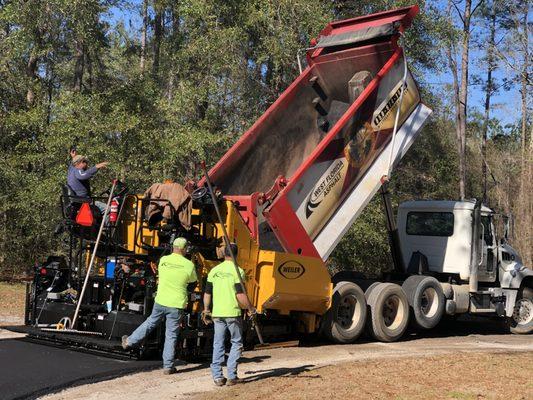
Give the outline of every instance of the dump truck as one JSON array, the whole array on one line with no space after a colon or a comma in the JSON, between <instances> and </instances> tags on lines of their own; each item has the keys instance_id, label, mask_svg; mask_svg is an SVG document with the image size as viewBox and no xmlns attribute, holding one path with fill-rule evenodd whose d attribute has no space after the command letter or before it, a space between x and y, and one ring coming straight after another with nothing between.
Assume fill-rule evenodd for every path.
<instances>
[{"instance_id":1,"label":"dump truck","mask_svg":"<svg viewBox=\"0 0 533 400\"><path fill-rule=\"evenodd\" d=\"M361 17L329 23L305 50L307 66L294 81L203 178L182 185L168 182L139 195L116 183L104 197L111 211L109 220L103 219L88 199L79 199L65 186L61 201L69 247L64 256L53 256L35 268L34 279L27 291L26 322L29 337L38 341L59 343L111 355L139 356L161 349L165 334L161 329L152 333L140 348L123 351L118 338L131 332L150 314L157 288L157 261L169 252L173 238L181 235L189 240L188 253L196 267L199 280L182 321L177 355L188 358L211 353L213 329L201 321L201 299L208 271L220 262L225 235L239 247L237 262L246 274L246 291L258 313L257 324L245 323L245 340L252 344L259 329L267 342L303 335L321 334L337 343L354 343L366 327L377 340L389 342L401 339L410 321L424 329L434 328L445 314L477 313L507 318L514 333L531 333L533 322L533 275L505 239L497 239L493 224L494 212L477 201L416 201L400 204L397 221L393 214L387 187L391 172L412 145L432 111L422 103L416 82L408 66L402 39L419 10L414 6ZM379 191L384 201L394 269L375 280L347 270L331 276L327 266L328 257L367 204ZM179 192L179 200L164 197Z\"/></svg>"}]
</instances>

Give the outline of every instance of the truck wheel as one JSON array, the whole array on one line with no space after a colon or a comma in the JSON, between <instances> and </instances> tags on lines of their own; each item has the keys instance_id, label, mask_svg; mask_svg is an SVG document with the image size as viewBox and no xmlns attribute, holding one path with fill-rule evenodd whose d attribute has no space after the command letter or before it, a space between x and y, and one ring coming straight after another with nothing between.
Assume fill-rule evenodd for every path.
<instances>
[{"instance_id":1,"label":"truck wheel","mask_svg":"<svg viewBox=\"0 0 533 400\"><path fill-rule=\"evenodd\" d=\"M445 311L446 301L441 284L435 278L427 276L418 275L416 276L411 276L403 283L402 287L407 296L408 301L413 313L417 325L424 329L430 329L436 326L440 321Z\"/></svg>"},{"instance_id":2,"label":"truck wheel","mask_svg":"<svg viewBox=\"0 0 533 400\"><path fill-rule=\"evenodd\" d=\"M409 306L407 298L404 292L400 286L392 283L381 283L373 288L370 294L368 302L371 311L370 326L371 333L377 340L385 342L392 342L401 338L407 327L409 319Z\"/></svg>"},{"instance_id":3,"label":"truck wheel","mask_svg":"<svg viewBox=\"0 0 533 400\"><path fill-rule=\"evenodd\" d=\"M509 322L511 332L515 334L529 334L533 332L533 289L527 287L522 289L517 298L512 316Z\"/></svg>"},{"instance_id":4,"label":"truck wheel","mask_svg":"<svg viewBox=\"0 0 533 400\"><path fill-rule=\"evenodd\" d=\"M332 305L324 317L322 327L322 332L331 340L337 343L345 344L354 342L360 335L364 327L367 313L365 296L361 288L354 283L344 281L338 283L334 289L332 301Z\"/></svg>"},{"instance_id":5,"label":"truck wheel","mask_svg":"<svg viewBox=\"0 0 533 400\"><path fill-rule=\"evenodd\" d=\"M370 298L370 294L374 289L374 288L382 283L383 282L374 282L366 289L365 294L365 298L368 304L369 296Z\"/></svg>"}]
</instances>

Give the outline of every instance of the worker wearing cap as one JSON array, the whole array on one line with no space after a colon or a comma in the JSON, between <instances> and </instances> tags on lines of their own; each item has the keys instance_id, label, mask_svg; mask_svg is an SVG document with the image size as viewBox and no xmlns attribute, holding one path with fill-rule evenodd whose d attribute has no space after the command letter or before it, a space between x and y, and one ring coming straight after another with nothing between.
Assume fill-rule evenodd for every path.
<instances>
[{"instance_id":1,"label":"worker wearing cap","mask_svg":"<svg viewBox=\"0 0 533 400\"><path fill-rule=\"evenodd\" d=\"M213 352L211 370L214 382L218 386L239 384L239 379L237 375L237 365L243 349L242 330L242 313L241 306L249 310L254 310L242 288L231 253L236 257L239 248L231 242L231 252L229 247L225 247L225 261L215 267L209 272L204 297L204 309L202 313L202 319L204 323L208 323L207 317L211 315L214 325L214 331ZM226 331L229 331L231 339L231 348L227 362L227 370L228 380L224 377L222 369L225 353L225 339ZM245 275L243 270L239 268L240 275L243 280ZM211 299L213 303L213 308L211 313Z\"/></svg>"},{"instance_id":2,"label":"worker wearing cap","mask_svg":"<svg viewBox=\"0 0 533 400\"><path fill-rule=\"evenodd\" d=\"M85 156L76 154L72 159L71 166L69 166L67 178L67 183L76 194L76 196L87 198L91 196L90 183L90 179L97 173L99 169L104 168L108 165L108 162L102 162L88 169L88 160Z\"/></svg>"},{"instance_id":3,"label":"worker wearing cap","mask_svg":"<svg viewBox=\"0 0 533 400\"><path fill-rule=\"evenodd\" d=\"M179 331L179 326L188 302L188 286L190 290L197 280L194 263L184 257L187 241L183 238L176 238L173 243L173 250L172 254L162 257L158 267L158 287L154 305L151 315L129 336L122 336L122 347L126 349L137 345L166 317L165 341L163 351L163 365L165 374L171 374L176 372L174 365L176 343Z\"/></svg>"},{"instance_id":4,"label":"worker wearing cap","mask_svg":"<svg viewBox=\"0 0 533 400\"><path fill-rule=\"evenodd\" d=\"M77 197L86 198L90 198L91 194L90 185L90 179L97 173L99 169L107 167L108 162L99 163L88 169L88 158L82 155L75 154L71 151L72 160L67 173L67 184L75 193ZM105 212L106 204L100 201L95 201L94 204L99 209L102 214Z\"/></svg>"}]
</instances>

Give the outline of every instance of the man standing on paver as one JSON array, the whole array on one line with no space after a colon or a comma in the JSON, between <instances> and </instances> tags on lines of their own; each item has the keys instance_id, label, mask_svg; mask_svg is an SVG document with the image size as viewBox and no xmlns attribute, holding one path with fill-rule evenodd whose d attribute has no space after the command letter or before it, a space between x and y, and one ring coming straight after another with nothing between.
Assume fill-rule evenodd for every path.
<instances>
[{"instance_id":1,"label":"man standing on paver","mask_svg":"<svg viewBox=\"0 0 533 400\"><path fill-rule=\"evenodd\" d=\"M158 270L158 288L152 313L129 337L126 335L122 337L122 346L125 350L140 343L161 321L166 316L166 322L165 341L163 351L163 360L164 374L172 374L176 372L174 364L176 343L179 332L179 327L188 299L188 286L190 290L196 284L197 278L194 264L184 257L187 240L181 237L174 240L173 245L173 253L160 259Z\"/></svg>"},{"instance_id":2,"label":"man standing on paver","mask_svg":"<svg viewBox=\"0 0 533 400\"><path fill-rule=\"evenodd\" d=\"M214 327L214 337L211 370L214 382L218 386L226 385L230 386L239 383L239 379L237 375L237 365L243 349L242 328L242 312L241 307L250 310L254 310L242 288L229 247L225 247L225 261L212 269L208 275L206 289L204 295L204 309L202 313L202 320L207 323L207 316L212 316ZM225 353L225 337L226 331L230 331L231 347L227 362L227 370L228 380L224 377L222 369ZM231 250L236 258L238 247L231 242ZM243 280L245 276L244 271L239 268ZM213 308L211 313L211 300L213 300Z\"/></svg>"}]
</instances>

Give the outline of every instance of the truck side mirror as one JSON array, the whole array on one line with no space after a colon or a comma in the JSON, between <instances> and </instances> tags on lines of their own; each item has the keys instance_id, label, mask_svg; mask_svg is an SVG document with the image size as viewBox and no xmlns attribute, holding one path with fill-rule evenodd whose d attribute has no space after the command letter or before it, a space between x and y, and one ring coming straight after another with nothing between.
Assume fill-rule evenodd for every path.
<instances>
[{"instance_id":1,"label":"truck side mirror","mask_svg":"<svg viewBox=\"0 0 533 400\"><path fill-rule=\"evenodd\" d=\"M512 215L507 215L505 216L504 217L504 234L502 239L502 243L503 241L507 242L509 239L513 237L513 222Z\"/></svg>"}]
</instances>

